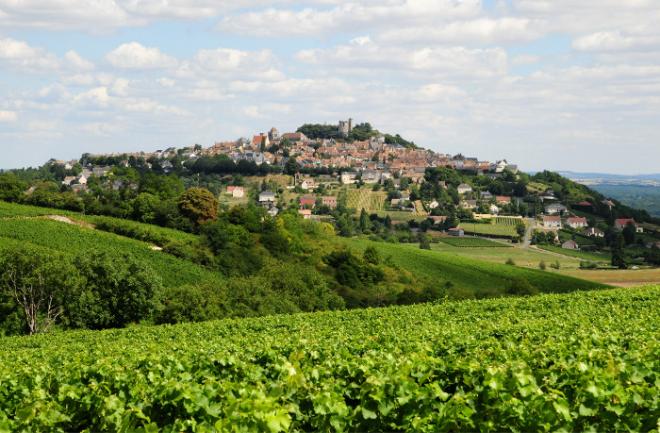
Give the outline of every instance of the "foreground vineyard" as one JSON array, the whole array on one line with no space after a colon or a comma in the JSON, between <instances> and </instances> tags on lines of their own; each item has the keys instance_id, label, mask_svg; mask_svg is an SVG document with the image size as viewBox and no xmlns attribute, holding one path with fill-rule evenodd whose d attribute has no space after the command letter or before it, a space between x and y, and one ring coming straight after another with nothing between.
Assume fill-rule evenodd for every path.
<instances>
[{"instance_id":1,"label":"foreground vineyard","mask_svg":"<svg viewBox=\"0 0 660 433\"><path fill-rule=\"evenodd\" d=\"M200 324L0 339L0 431L429 431L650 431L658 428L660 409L660 287L654 287L408 307L211 322Z\"/></svg>"}]
</instances>

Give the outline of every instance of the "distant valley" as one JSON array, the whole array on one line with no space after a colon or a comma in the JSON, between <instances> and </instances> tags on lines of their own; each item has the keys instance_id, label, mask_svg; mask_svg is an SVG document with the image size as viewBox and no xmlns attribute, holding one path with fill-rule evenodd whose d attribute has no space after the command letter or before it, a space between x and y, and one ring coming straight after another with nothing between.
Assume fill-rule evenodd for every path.
<instances>
[{"instance_id":1,"label":"distant valley","mask_svg":"<svg viewBox=\"0 0 660 433\"><path fill-rule=\"evenodd\" d=\"M616 199L629 206L647 210L652 216L660 216L660 174L634 175L619 175L599 173L591 173L559 172L564 176L578 183L589 186L604 195Z\"/></svg>"}]
</instances>

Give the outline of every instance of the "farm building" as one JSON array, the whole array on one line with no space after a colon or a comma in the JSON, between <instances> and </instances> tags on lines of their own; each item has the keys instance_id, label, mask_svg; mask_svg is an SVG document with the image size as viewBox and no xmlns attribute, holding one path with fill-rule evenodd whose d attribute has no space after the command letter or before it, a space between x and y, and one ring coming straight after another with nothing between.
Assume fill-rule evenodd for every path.
<instances>
[{"instance_id":1,"label":"farm building","mask_svg":"<svg viewBox=\"0 0 660 433\"><path fill-rule=\"evenodd\" d=\"M574 250L578 250L579 248L578 244L573 240L568 240L562 244L562 248L565 249Z\"/></svg>"}]
</instances>

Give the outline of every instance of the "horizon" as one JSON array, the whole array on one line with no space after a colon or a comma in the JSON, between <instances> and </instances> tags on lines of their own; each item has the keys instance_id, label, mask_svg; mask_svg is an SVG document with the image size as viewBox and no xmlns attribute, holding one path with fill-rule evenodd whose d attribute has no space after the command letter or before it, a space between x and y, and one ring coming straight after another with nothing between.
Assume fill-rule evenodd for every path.
<instances>
[{"instance_id":1,"label":"horizon","mask_svg":"<svg viewBox=\"0 0 660 433\"><path fill-rule=\"evenodd\" d=\"M273 1L204 2L193 6L184 1L167 2L114 0L90 5L80 0L17 3L0 0L0 169L39 166L49 159L73 159L84 153L128 152L200 144L207 148L216 141L260 132L255 125L293 131L302 123L332 123L350 117L439 153L472 155L487 160L508 159L527 171L545 170L631 175L660 172L660 129L656 126L660 103L660 3L644 0L626 4L611 0L588 0L576 5L565 0L549 2L528 0L404 0L341 2L337 0Z\"/></svg>"}]
</instances>

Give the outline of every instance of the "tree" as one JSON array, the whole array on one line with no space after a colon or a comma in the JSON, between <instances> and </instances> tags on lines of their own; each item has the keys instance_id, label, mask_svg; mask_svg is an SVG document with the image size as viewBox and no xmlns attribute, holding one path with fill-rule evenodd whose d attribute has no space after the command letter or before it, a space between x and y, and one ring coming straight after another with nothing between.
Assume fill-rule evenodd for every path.
<instances>
[{"instance_id":1,"label":"tree","mask_svg":"<svg viewBox=\"0 0 660 433\"><path fill-rule=\"evenodd\" d=\"M363 254L363 258L365 262L375 265L378 265L380 262L380 256L378 252L375 247L371 246L370 246L365 249L365 250Z\"/></svg>"},{"instance_id":2,"label":"tree","mask_svg":"<svg viewBox=\"0 0 660 433\"><path fill-rule=\"evenodd\" d=\"M66 321L69 326L96 329L123 327L131 323L136 323L149 317L155 306L156 295L162 291L162 284L158 275L145 264L130 256L116 257L104 252L95 252L88 255L80 256L74 261L82 279L79 290L68 297L66 305Z\"/></svg>"},{"instance_id":3,"label":"tree","mask_svg":"<svg viewBox=\"0 0 660 433\"><path fill-rule=\"evenodd\" d=\"M205 222L216 220L218 211L218 202L213 194L209 191L203 188L191 188L182 194L179 200L178 205L180 212L192 222L196 225L200 225Z\"/></svg>"},{"instance_id":4,"label":"tree","mask_svg":"<svg viewBox=\"0 0 660 433\"><path fill-rule=\"evenodd\" d=\"M289 175L294 175L297 173L298 169L298 165L295 156L290 156L292 157L289 157L286 163L284 168L284 172Z\"/></svg>"},{"instance_id":5,"label":"tree","mask_svg":"<svg viewBox=\"0 0 660 433\"><path fill-rule=\"evenodd\" d=\"M622 234L617 234L613 242L612 247L612 260L611 265L620 269L626 269L627 265L625 260L624 249L624 240Z\"/></svg>"},{"instance_id":6,"label":"tree","mask_svg":"<svg viewBox=\"0 0 660 433\"><path fill-rule=\"evenodd\" d=\"M624 241L626 245L630 245L635 243L636 232L636 228L634 224L630 222L624 227L624 228L622 232Z\"/></svg>"},{"instance_id":7,"label":"tree","mask_svg":"<svg viewBox=\"0 0 660 433\"><path fill-rule=\"evenodd\" d=\"M431 250L431 247L430 243L429 238L426 234L421 233L419 237L419 248L422 249Z\"/></svg>"},{"instance_id":8,"label":"tree","mask_svg":"<svg viewBox=\"0 0 660 433\"><path fill-rule=\"evenodd\" d=\"M27 187L27 185L18 178L15 174L11 173L4 173L0 175L0 200L3 200L13 202L18 201Z\"/></svg>"},{"instance_id":9,"label":"tree","mask_svg":"<svg viewBox=\"0 0 660 433\"><path fill-rule=\"evenodd\" d=\"M58 320L64 311L63 303L67 292L78 284L76 270L60 256L31 247L19 246L4 253L0 258L0 289L12 298L23 313L27 331L30 335L48 331Z\"/></svg>"},{"instance_id":10,"label":"tree","mask_svg":"<svg viewBox=\"0 0 660 433\"><path fill-rule=\"evenodd\" d=\"M362 233L366 233L370 230L371 226L371 222L369 218L369 216L364 208L361 211L359 219L359 226Z\"/></svg>"}]
</instances>

